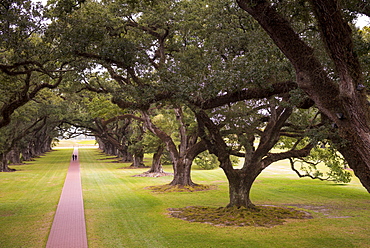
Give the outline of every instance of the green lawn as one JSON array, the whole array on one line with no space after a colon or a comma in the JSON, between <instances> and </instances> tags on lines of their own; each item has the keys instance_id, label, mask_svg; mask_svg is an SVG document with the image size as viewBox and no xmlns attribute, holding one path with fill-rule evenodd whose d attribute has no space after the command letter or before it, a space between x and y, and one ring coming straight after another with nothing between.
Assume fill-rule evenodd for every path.
<instances>
[{"instance_id":1,"label":"green lawn","mask_svg":"<svg viewBox=\"0 0 370 248\"><path fill-rule=\"evenodd\" d=\"M10 166L11 168L15 168L17 172L0 173L0 247L4 248L27 247L44 247L46 243L55 211L57 206L69 164L72 151L71 148L47 153L47 155L22 165Z\"/></svg>"},{"instance_id":2,"label":"green lawn","mask_svg":"<svg viewBox=\"0 0 370 248\"><path fill-rule=\"evenodd\" d=\"M220 169L210 171L196 170L192 171L193 179L196 183L218 185L218 190L188 193L153 193L144 188L148 186L165 184L171 182L171 177L151 178L130 177L147 169L121 169L124 165L120 163L111 163L114 159L109 159L94 149L79 149L79 156L82 167L81 171L89 247L115 247L151 247L272 247L370 247L370 195L355 181L348 185L336 185L331 183L298 178L287 169L287 165L283 163L272 166L258 178L252 192L252 200L257 204L284 206L293 206L310 212L315 218L306 220L291 220L282 225L269 228L263 227L225 227L199 223L192 223L169 217L166 209L189 206L224 206L228 203L227 180ZM52 219L70 158L71 150L59 150L26 165L15 166L22 171L0 174L0 247L41 247L45 245ZM171 167L166 167L166 171L170 171Z\"/></svg>"},{"instance_id":3,"label":"green lawn","mask_svg":"<svg viewBox=\"0 0 370 248\"><path fill-rule=\"evenodd\" d=\"M78 147L83 146L83 147L88 146L93 146L97 145L95 140L86 140L68 139L69 140L62 139L64 140L60 140L56 145L55 149L56 149L64 147L70 147L70 148L74 147Z\"/></svg>"}]
</instances>

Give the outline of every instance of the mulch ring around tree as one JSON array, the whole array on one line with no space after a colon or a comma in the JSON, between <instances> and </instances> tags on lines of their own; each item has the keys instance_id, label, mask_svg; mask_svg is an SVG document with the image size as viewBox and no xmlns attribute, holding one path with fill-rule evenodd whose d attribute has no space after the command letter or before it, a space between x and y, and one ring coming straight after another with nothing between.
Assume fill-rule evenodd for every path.
<instances>
[{"instance_id":1,"label":"mulch ring around tree","mask_svg":"<svg viewBox=\"0 0 370 248\"><path fill-rule=\"evenodd\" d=\"M224 207L216 208L196 206L190 206L183 208L169 208L168 211L170 216L191 222L198 222L205 223L217 226L246 226L269 227L283 224L288 219L309 219L314 218L307 212L293 209L293 208L276 207L272 206L257 206L254 208L248 208Z\"/></svg>"},{"instance_id":2,"label":"mulch ring around tree","mask_svg":"<svg viewBox=\"0 0 370 248\"><path fill-rule=\"evenodd\" d=\"M154 178L166 176L171 176L175 175L173 173L159 172L146 172L139 174L131 176L133 177L154 177Z\"/></svg>"},{"instance_id":3,"label":"mulch ring around tree","mask_svg":"<svg viewBox=\"0 0 370 248\"><path fill-rule=\"evenodd\" d=\"M198 184L191 186L177 186L179 185L174 186L167 184L166 185L162 185L152 186L147 187L144 189L148 189L155 193L161 193L180 192L189 192L204 191L217 189L217 186L215 185L204 185Z\"/></svg>"}]
</instances>

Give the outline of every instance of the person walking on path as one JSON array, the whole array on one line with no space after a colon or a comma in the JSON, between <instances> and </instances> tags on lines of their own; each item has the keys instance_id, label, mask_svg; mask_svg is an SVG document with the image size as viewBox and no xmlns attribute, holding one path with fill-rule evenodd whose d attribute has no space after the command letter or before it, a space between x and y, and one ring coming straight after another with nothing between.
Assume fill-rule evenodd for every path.
<instances>
[{"instance_id":1,"label":"person walking on path","mask_svg":"<svg viewBox=\"0 0 370 248\"><path fill-rule=\"evenodd\" d=\"M75 148L72 156L72 160L69 167L64 185L54 219L47 243L46 248L88 248L87 241L86 228L84 214L81 180L80 175L80 165L77 159L78 150Z\"/></svg>"},{"instance_id":2,"label":"person walking on path","mask_svg":"<svg viewBox=\"0 0 370 248\"><path fill-rule=\"evenodd\" d=\"M76 154L72 154L72 160L74 160L72 161L77 160L77 155Z\"/></svg>"}]
</instances>

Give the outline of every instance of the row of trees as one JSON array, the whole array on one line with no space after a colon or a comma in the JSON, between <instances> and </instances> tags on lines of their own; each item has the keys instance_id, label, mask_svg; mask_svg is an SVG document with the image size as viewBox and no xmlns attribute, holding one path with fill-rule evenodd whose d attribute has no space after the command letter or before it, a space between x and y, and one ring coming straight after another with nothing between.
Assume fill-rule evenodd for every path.
<instances>
[{"instance_id":1,"label":"row of trees","mask_svg":"<svg viewBox=\"0 0 370 248\"><path fill-rule=\"evenodd\" d=\"M144 152L150 148L154 155L152 171L161 171L160 159L165 147L174 166L174 177L170 185L194 185L190 175L191 165L197 156L207 150L217 158L229 181L230 195L230 206L254 206L248 195L254 181L261 172L272 163L284 159L289 159L295 172L295 161L308 161L303 177L323 178L316 168L318 161L324 161L331 169L326 179L348 181L350 176L343 168L343 162L336 151L340 152L368 191L370 183L367 142L368 136L366 84L368 60L369 48L366 31L358 32L351 23L359 13L367 14L362 1L350 1L341 6L337 1L213 1L97 1L49 1L48 8L44 9L27 1L13 1L2 6L3 18L8 21L7 31L1 34L14 40L2 44L4 56L0 66L2 77L9 78L11 90L21 90L27 94L26 100L12 110L4 99L3 108L13 122L14 111L22 108L41 91L50 92L64 103L65 114L59 116L50 128L75 126L86 130L96 137L105 152L119 156L125 161L133 161L134 166L141 166ZM243 158L242 168L234 168L232 156ZM18 21L11 23L11 15L24 15L25 24ZM40 15L23 14L27 8ZM41 120L29 129L37 129ZM17 79L24 84L16 86ZM8 122L4 127L15 126ZM319 149L326 144L327 149ZM42 22L47 17L49 22Z\"/></svg>"},{"instance_id":2,"label":"row of trees","mask_svg":"<svg viewBox=\"0 0 370 248\"><path fill-rule=\"evenodd\" d=\"M65 72L65 65L58 63L52 57L52 47L45 44L39 39L44 27L41 21L40 5L34 5L29 1L2 1L0 5L0 37L0 83L1 98L0 121L0 152L1 162L0 171L9 171L8 160L16 163L20 162L21 154L24 160L28 160L50 149L51 142L55 134L55 119L49 115L49 111L54 111L48 103L54 100L50 97L50 90L56 89L62 82Z\"/></svg>"}]
</instances>

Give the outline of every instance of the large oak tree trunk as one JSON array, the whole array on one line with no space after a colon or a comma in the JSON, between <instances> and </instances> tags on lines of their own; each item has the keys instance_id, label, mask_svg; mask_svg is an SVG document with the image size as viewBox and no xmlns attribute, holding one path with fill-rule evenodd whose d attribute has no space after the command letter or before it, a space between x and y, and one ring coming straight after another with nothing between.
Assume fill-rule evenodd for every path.
<instances>
[{"instance_id":1,"label":"large oak tree trunk","mask_svg":"<svg viewBox=\"0 0 370 248\"><path fill-rule=\"evenodd\" d=\"M131 167L137 168L141 168L145 167L145 164L143 163L144 155L145 154L141 153L139 154L135 154L133 158L133 164L132 162Z\"/></svg>"},{"instance_id":2,"label":"large oak tree trunk","mask_svg":"<svg viewBox=\"0 0 370 248\"><path fill-rule=\"evenodd\" d=\"M20 156L20 152L18 148L16 148L12 149L8 154L7 157L10 162L10 163L15 164L20 164L21 162Z\"/></svg>"},{"instance_id":3,"label":"large oak tree trunk","mask_svg":"<svg viewBox=\"0 0 370 248\"><path fill-rule=\"evenodd\" d=\"M229 189L229 197L230 201L227 207L241 207L252 208L255 206L250 199L250 194L251 188L255 179L251 174L245 173L240 170L238 171L233 171L235 172L231 174L233 175L228 175Z\"/></svg>"},{"instance_id":4,"label":"large oak tree trunk","mask_svg":"<svg viewBox=\"0 0 370 248\"><path fill-rule=\"evenodd\" d=\"M192 160L188 159L184 158L186 159L180 159L174 162L175 163L173 167L174 169L174 177L170 185L175 186L195 186L196 184L192 181L191 176L191 170Z\"/></svg>"},{"instance_id":5,"label":"large oak tree trunk","mask_svg":"<svg viewBox=\"0 0 370 248\"><path fill-rule=\"evenodd\" d=\"M296 71L298 86L305 91L314 102L321 112L325 114L333 123L342 139L338 148L365 188L370 193L370 112L365 91L357 88L363 84L361 65L354 51L352 32L342 15L342 10L338 1L334 0L320 0L310 1L320 29L320 33L326 46L328 56L334 64L338 81L334 81L332 76L328 75L328 71L321 63L311 47L302 40L285 18L280 15L270 1L259 1L237 0L239 6L253 16L291 62Z\"/></svg>"},{"instance_id":6,"label":"large oak tree trunk","mask_svg":"<svg viewBox=\"0 0 370 248\"><path fill-rule=\"evenodd\" d=\"M11 171L8 166L7 158L6 154L0 154L1 158L0 172L7 172Z\"/></svg>"},{"instance_id":7,"label":"large oak tree trunk","mask_svg":"<svg viewBox=\"0 0 370 248\"><path fill-rule=\"evenodd\" d=\"M105 145L101 138L97 137L96 136L96 140L98 144L98 148L103 151L104 151L105 147Z\"/></svg>"},{"instance_id":8,"label":"large oak tree trunk","mask_svg":"<svg viewBox=\"0 0 370 248\"><path fill-rule=\"evenodd\" d=\"M230 201L227 207L235 207L239 208L242 207L251 208L255 207L250 198L250 194L252 186L255 180L262 171L264 167L263 167L261 162L255 163L245 164L242 169L234 169L231 162L230 158L226 154L222 155L220 153L219 159L221 163L220 167L223 169L228 180L229 186L229 197Z\"/></svg>"},{"instance_id":9,"label":"large oak tree trunk","mask_svg":"<svg viewBox=\"0 0 370 248\"><path fill-rule=\"evenodd\" d=\"M193 161L195 157L206 149L204 141L197 142L198 138L198 135L187 135L185 126L182 120L181 114L181 110L177 110L176 113L178 113L177 119L181 122L180 134L181 138L180 145L177 146L171 137L152 123L147 113L143 111L143 119L146 126L151 132L159 137L166 146L171 158L173 165L174 173L174 177L170 185L175 186L192 186L196 185L191 179L191 166Z\"/></svg>"},{"instance_id":10,"label":"large oak tree trunk","mask_svg":"<svg viewBox=\"0 0 370 248\"><path fill-rule=\"evenodd\" d=\"M235 169L232 164L230 157L230 150L224 139L219 126L215 124L205 111L199 111L196 115L200 128L200 135L205 141L210 152L216 155L224 172L227 177L229 184L229 195L230 201L227 207L240 207L253 208L254 205L250 199L250 194L251 188L255 180L262 171L274 162L293 157L306 157L315 145L310 143L303 148L298 150L294 149L278 153L271 152L271 150L279 140L281 129L291 115L293 109L279 106L270 109L272 116L266 125L264 130L260 134L260 143L256 150L253 146L254 142L254 136L244 139L250 141L250 145L244 146L245 150L244 157L244 163L242 169ZM205 132L205 126L209 132Z\"/></svg>"},{"instance_id":11,"label":"large oak tree trunk","mask_svg":"<svg viewBox=\"0 0 370 248\"><path fill-rule=\"evenodd\" d=\"M22 160L26 161L30 161L32 159L31 155L29 151L29 149L25 148L27 149L22 149Z\"/></svg>"},{"instance_id":12,"label":"large oak tree trunk","mask_svg":"<svg viewBox=\"0 0 370 248\"><path fill-rule=\"evenodd\" d=\"M159 145L156 152L153 155L153 159L152 164L150 170L146 173L164 173L161 161L161 157L162 157L164 151L164 147L163 145Z\"/></svg>"},{"instance_id":13,"label":"large oak tree trunk","mask_svg":"<svg viewBox=\"0 0 370 248\"><path fill-rule=\"evenodd\" d=\"M370 152L368 151L364 153L359 154L358 150L360 150L364 148L359 144L355 147L354 148L352 144L348 144L345 146L339 146L338 151L343 155L347 162L349 166L354 172L354 173L360 180L362 184L367 190L369 193L370 191L370 174L368 166L370 165ZM368 157L364 159L363 156L365 155L369 156Z\"/></svg>"},{"instance_id":14,"label":"large oak tree trunk","mask_svg":"<svg viewBox=\"0 0 370 248\"><path fill-rule=\"evenodd\" d=\"M126 146L124 146L124 149L120 149L119 152L118 156L121 158L122 162L133 162L133 156L132 154L128 152L128 147Z\"/></svg>"}]
</instances>

